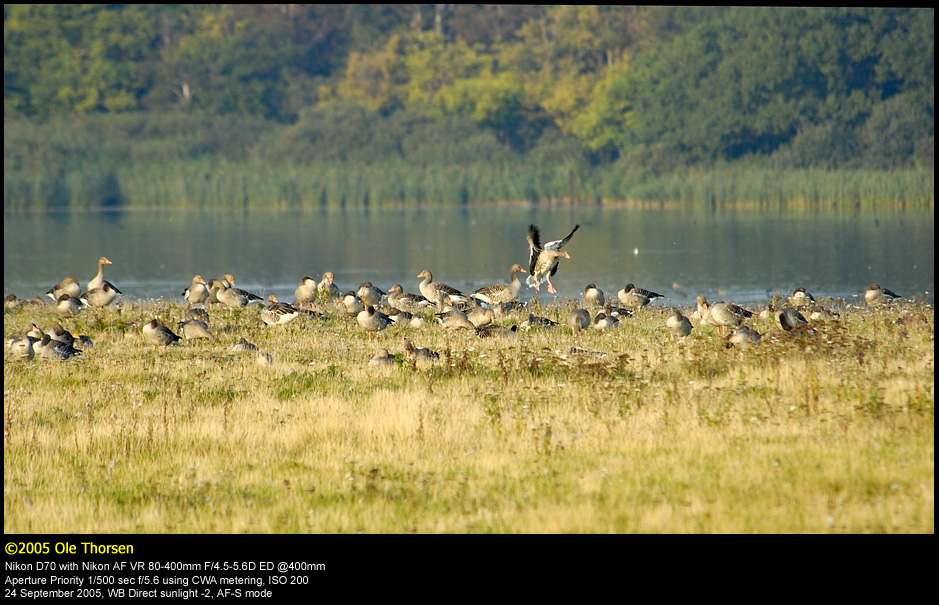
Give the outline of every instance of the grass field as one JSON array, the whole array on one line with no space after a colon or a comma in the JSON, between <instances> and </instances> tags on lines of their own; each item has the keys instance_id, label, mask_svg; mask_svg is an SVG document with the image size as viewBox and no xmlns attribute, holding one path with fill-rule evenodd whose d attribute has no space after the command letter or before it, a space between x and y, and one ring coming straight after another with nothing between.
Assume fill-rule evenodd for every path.
<instances>
[{"instance_id":1,"label":"grass field","mask_svg":"<svg viewBox=\"0 0 939 605\"><path fill-rule=\"evenodd\" d=\"M530 309L563 325L518 332L517 340L482 339L468 332L451 333L431 322L421 330L397 324L372 337L324 305L325 319L300 318L281 328L262 324L258 308L210 311L214 340L188 341L163 349L144 340L140 329L155 316L175 329L185 307L153 300L60 320L51 307L22 306L3 312L6 337L34 322L47 331L57 322L96 341L80 358L62 361L4 359L4 529L6 533L547 533L687 532L692 533L934 533L934 309L913 301L880 308L853 307L834 300L841 318L810 323L811 331L785 332L769 319L750 320L764 342L748 348L728 347L716 328L699 326L685 339L672 338L665 326L666 309L649 307L611 331L588 330L577 337L564 324L570 301ZM403 337L441 353L437 364L403 360ZM270 365L257 364L253 355L229 350L243 336L273 357ZM372 368L366 363L380 346L398 358L392 368ZM502 325L520 324L528 313L497 318Z\"/></svg>"}]
</instances>

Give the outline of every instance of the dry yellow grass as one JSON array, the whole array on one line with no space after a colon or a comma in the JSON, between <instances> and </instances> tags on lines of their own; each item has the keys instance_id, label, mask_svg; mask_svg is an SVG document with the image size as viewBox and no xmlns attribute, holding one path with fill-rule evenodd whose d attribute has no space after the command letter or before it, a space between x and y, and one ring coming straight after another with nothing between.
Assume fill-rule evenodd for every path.
<instances>
[{"instance_id":1,"label":"dry yellow grass","mask_svg":"<svg viewBox=\"0 0 939 605\"><path fill-rule=\"evenodd\" d=\"M683 341L669 338L663 309L647 309L615 330L573 336L567 327L520 332L517 341L483 340L469 334L447 334L441 326L387 328L370 343L365 332L335 316L272 328L259 321L257 308L212 314L213 342L194 341L164 350L145 343L138 328L155 316L174 327L184 310L164 302L80 314L65 326L97 340L80 359L63 362L4 360L4 530L9 533L325 532L514 533L557 532L863 532L930 533L934 531L934 309L909 303L884 309L842 308L841 320L813 323L814 332L784 333L767 319L750 322L765 336L761 345L747 349L728 348L714 329L698 327ZM57 319L50 309L23 307L4 311L7 335L33 322L48 329ZM440 363L416 365L403 359L403 336L441 353ZM258 365L252 355L228 350L243 335L273 357L272 365ZM366 365L380 345L399 357L397 366L385 369ZM538 313L563 320L567 308L549 308ZM507 317L498 323L520 323L523 317ZM570 353L571 347L607 356Z\"/></svg>"}]
</instances>

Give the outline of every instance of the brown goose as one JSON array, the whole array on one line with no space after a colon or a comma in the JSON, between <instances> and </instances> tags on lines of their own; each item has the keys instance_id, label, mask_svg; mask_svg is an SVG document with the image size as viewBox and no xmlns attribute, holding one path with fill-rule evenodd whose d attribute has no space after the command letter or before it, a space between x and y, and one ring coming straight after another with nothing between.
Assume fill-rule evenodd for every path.
<instances>
[{"instance_id":1,"label":"brown goose","mask_svg":"<svg viewBox=\"0 0 939 605\"><path fill-rule=\"evenodd\" d=\"M392 322L387 315L376 310L374 306L370 305L357 314L357 323L369 334L369 340L371 340L372 334L379 332L387 328Z\"/></svg>"},{"instance_id":2,"label":"brown goose","mask_svg":"<svg viewBox=\"0 0 939 605\"><path fill-rule=\"evenodd\" d=\"M492 323L496 312L491 308L484 308L473 304L464 311L467 317L474 326L478 328ZM476 301L473 299L468 299L472 302Z\"/></svg>"},{"instance_id":3,"label":"brown goose","mask_svg":"<svg viewBox=\"0 0 939 605\"><path fill-rule=\"evenodd\" d=\"M34 352L39 355L41 359L54 360L66 360L81 354L81 350L75 348L70 344L60 341L52 339L50 335L46 333L39 342L33 343Z\"/></svg>"},{"instance_id":4,"label":"brown goose","mask_svg":"<svg viewBox=\"0 0 939 605\"><path fill-rule=\"evenodd\" d=\"M760 344L762 340L762 335L748 326L741 325L730 332L726 337L728 347L736 346L743 348Z\"/></svg>"},{"instance_id":5,"label":"brown goose","mask_svg":"<svg viewBox=\"0 0 939 605\"><path fill-rule=\"evenodd\" d=\"M785 331L792 331L808 324L806 319L801 312L795 309L787 308L783 308L776 311L774 315L777 324Z\"/></svg>"},{"instance_id":6,"label":"brown goose","mask_svg":"<svg viewBox=\"0 0 939 605\"><path fill-rule=\"evenodd\" d=\"M209 330L208 325L205 321L197 319L187 319L179 322L178 326L186 340L203 339L212 339L212 335Z\"/></svg>"},{"instance_id":7,"label":"brown goose","mask_svg":"<svg viewBox=\"0 0 939 605\"><path fill-rule=\"evenodd\" d=\"M327 270L324 274L321 280L317 286L317 296L326 300L334 301L342 296L340 289L334 283L335 276L333 272Z\"/></svg>"},{"instance_id":8,"label":"brown goose","mask_svg":"<svg viewBox=\"0 0 939 605\"><path fill-rule=\"evenodd\" d=\"M753 313L750 311L733 303L721 302L709 304L706 298L702 295L697 296L698 309L702 322L706 325L718 326L723 334L725 327L737 327L744 321L752 317Z\"/></svg>"},{"instance_id":9,"label":"brown goose","mask_svg":"<svg viewBox=\"0 0 939 605\"><path fill-rule=\"evenodd\" d=\"M571 238L575 232L579 229L580 225L576 225L569 235L562 239L550 242L542 246L540 240L540 233L536 225L532 224L529 228L527 239L530 249L529 270L530 274L526 281L529 287L533 287L540 292L540 284L546 281L549 293L557 293L550 281L550 277L556 274L560 257L570 259L569 254L560 250Z\"/></svg>"},{"instance_id":10,"label":"brown goose","mask_svg":"<svg viewBox=\"0 0 939 605\"><path fill-rule=\"evenodd\" d=\"M230 274L225 274L219 279L213 278L205 281L208 289L209 289L209 296L205 303L210 306L216 304L222 305L217 296L218 292L223 284L230 288L230 287L234 287L235 283L234 277Z\"/></svg>"},{"instance_id":11,"label":"brown goose","mask_svg":"<svg viewBox=\"0 0 939 605\"><path fill-rule=\"evenodd\" d=\"M443 283L439 282L434 282L432 274L429 270L424 270L416 277L424 278L419 287L421 294L430 301L437 305L438 309L442 311L445 297L449 296L454 303L460 303L465 302L467 297L459 290Z\"/></svg>"},{"instance_id":12,"label":"brown goose","mask_svg":"<svg viewBox=\"0 0 939 605\"><path fill-rule=\"evenodd\" d=\"M219 302L230 308L230 315L237 308L245 307L253 303L262 303L263 299L259 296L239 288L229 287L226 281L217 281L213 290L216 290L216 295Z\"/></svg>"},{"instance_id":13,"label":"brown goose","mask_svg":"<svg viewBox=\"0 0 939 605\"><path fill-rule=\"evenodd\" d=\"M205 280L198 275L195 275L192 280L191 285L183 291L182 296L189 302L190 306L202 303L206 303L209 298L210 293Z\"/></svg>"},{"instance_id":14,"label":"brown goose","mask_svg":"<svg viewBox=\"0 0 939 605\"><path fill-rule=\"evenodd\" d=\"M372 367L394 367L396 363L393 357L389 355L389 353L385 348L380 348L370 359L368 365Z\"/></svg>"},{"instance_id":15,"label":"brown goose","mask_svg":"<svg viewBox=\"0 0 939 605\"><path fill-rule=\"evenodd\" d=\"M365 308L360 298L352 291L350 291L335 300L335 305L344 316L346 320L357 316Z\"/></svg>"},{"instance_id":16,"label":"brown goose","mask_svg":"<svg viewBox=\"0 0 939 605\"><path fill-rule=\"evenodd\" d=\"M14 359L22 359L31 360L35 357L34 343L37 341L27 335L28 329L22 331L17 335L13 335L8 341L9 348Z\"/></svg>"},{"instance_id":17,"label":"brown goose","mask_svg":"<svg viewBox=\"0 0 939 605\"><path fill-rule=\"evenodd\" d=\"M113 264L110 260L103 256L98 259L98 270L97 275L88 282L86 291L90 291L94 289L102 287L106 282L103 277L103 266L107 264Z\"/></svg>"},{"instance_id":18,"label":"brown goose","mask_svg":"<svg viewBox=\"0 0 939 605\"><path fill-rule=\"evenodd\" d=\"M360 285L356 293L362 301L365 306L378 306L380 303L383 297L387 296L387 293L380 289L372 285L371 281L366 281Z\"/></svg>"},{"instance_id":19,"label":"brown goose","mask_svg":"<svg viewBox=\"0 0 939 605\"><path fill-rule=\"evenodd\" d=\"M462 329L475 330L476 326L470 321L466 313L454 307L446 311L436 314L437 320L448 330L457 330Z\"/></svg>"},{"instance_id":20,"label":"brown goose","mask_svg":"<svg viewBox=\"0 0 939 605\"><path fill-rule=\"evenodd\" d=\"M285 325L300 315L300 310L287 303L278 302L274 294L269 294L269 304L261 311L260 316L263 322L272 326L281 325Z\"/></svg>"},{"instance_id":21,"label":"brown goose","mask_svg":"<svg viewBox=\"0 0 939 605\"><path fill-rule=\"evenodd\" d=\"M81 311L84 305L79 298L64 293L59 296L56 302L56 312L62 317L67 317L76 315Z\"/></svg>"},{"instance_id":22,"label":"brown goose","mask_svg":"<svg viewBox=\"0 0 939 605\"><path fill-rule=\"evenodd\" d=\"M58 301L62 295L67 295L76 298L80 296L82 292L78 280L72 277L67 277L47 291L46 295L54 301Z\"/></svg>"},{"instance_id":23,"label":"brown goose","mask_svg":"<svg viewBox=\"0 0 939 605\"><path fill-rule=\"evenodd\" d=\"M797 287L789 297L790 304L797 308L808 306L814 304L816 301L815 297L807 291L805 287Z\"/></svg>"},{"instance_id":24,"label":"brown goose","mask_svg":"<svg viewBox=\"0 0 939 605\"><path fill-rule=\"evenodd\" d=\"M533 327L552 328L556 327L557 323L549 319L537 316L530 312L527 319L520 324L520 329L528 331Z\"/></svg>"},{"instance_id":25,"label":"brown goose","mask_svg":"<svg viewBox=\"0 0 939 605\"><path fill-rule=\"evenodd\" d=\"M422 295L403 292L403 287L399 284L395 284L388 290L388 302L390 306L401 311L412 313L420 313L429 308L435 305Z\"/></svg>"},{"instance_id":26,"label":"brown goose","mask_svg":"<svg viewBox=\"0 0 939 605\"><path fill-rule=\"evenodd\" d=\"M875 283L868 286L865 292L865 301L870 305L887 304L893 300L902 298L903 297L886 288L879 286L880 285Z\"/></svg>"},{"instance_id":27,"label":"brown goose","mask_svg":"<svg viewBox=\"0 0 939 605\"><path fill-rule=\"evenodd\" d=\"M580 308L575 308L570 313L567 320L567 325L570 326L575 334L589 327L591 323L591 319L588 311Z\"/></svg>"},{"instance_id":28,"label":"brown goose","mask_svg":"<svg viewBox=\"0 0 939 605\"><path fill-rule=\"evenodd\" d=\"M156 319L153 319L142 328L142 332L146 339L152 344L160 346L164 348L169 345L177 344L181 340L180 336L174 333L171 329L164 325Z\"/></svg>"},{"instance_id":29,"label":"brown goose","mask_svg":"<svg viewBox=\"0 0 939 605\"><path fill-rule=\"evenodd\" d=\"M439 360L439 353L438 353L427 348L414 347L409 338L404 338L404 342L405 352L408 359L412 359L416 361L421 361L434 362Z\"/></svg>"},{"instance_id":30,"label":"brown goose","mask_svg":"<svg viewBox=\"0 0 939 605\"><path fill-rule=\"evenodd\" d=\"M510 282L507 284L496 284L484 287L477 290L469 296L475 299L491 305L496 305L502 303L507 303L515 300L521 287L521 283L517 276L518 273L526 273L525 269L518 264L514 264L510 269Z\"/></svg>"},{"instance_id":31,"label":"brown goose","mask_svg":"<svg viewBox=\"0 0 939 605\"><path fill-rule=\"evenodd\" d=\"M481 338L512 339L516 339L518 326L514 325L510 328L496 324L492 324L475 329L476 335Z\"/></svg>"},{"instance_id":32,"label":"brown goose","mask_svg":"<svg viewBox=\"0 0 939 605\"><path fill-rule=\"evenodd\" d=\"M601 307L605 305L606 300L605 293L594 284L590 283L585 288L583 296L584 300L584 305L587 307Z\"/></svg>"},{"instance_id":33,"label":"brown goose","mask_svg":"<svg viewBox=\"0 0 939 605\"><path fill-rule=\"evenodd\" d=\"M689 319L682 314L678 308L672 310L671 314L666 321L666 326L673 335L680 337L688 336L691 332L693 327Z\"/></svg>"},{"instance_id":34,"label":"brown goose","mask_svg":"<svg viewBox=\"0 0 939 605\"><path fill-rule=\"evenodd\" d=\"M635 311L647 306L652 301L659 298L663 298L663 295L641 288L636 287L633 283L628 283L624 288L617 292L617 297L626 308Z\"/></svg>"},{"instance_id":35,"label":"brown goose","mask_svg":"<svg viewBox=\"0 0 939 605\"><path fill-rule=\"evenodd\" d=\"M113 303L122 292L108 282L106 280L101 287L91 289L86 292L80 297L80 301L87 306L98 308L103 308Z\"/></svg>"},{"instance_id":36,"label":"brown goose","mask_svg":"<svg viewBox=\"0 0 939 605\"><path fill-rule=\"evenodd\" d=\"M294 293L297 305L302 309L304 304L309 303L312 311L313 305L317 295L317 283L312 276L307 275L302 277Z\"/></svg>"},{"instance_id":37,"label":"brown goose","mask_svg":"<svg viewBox=\"0 0 939 605\"><path fill-rule=\"evenodd\" d=\"M610 329L619 327L619 322L613 315L608 315L604 312L600 312L595 317L591 326L593 329L602 330Z\"/></svg>"}]
</instances>

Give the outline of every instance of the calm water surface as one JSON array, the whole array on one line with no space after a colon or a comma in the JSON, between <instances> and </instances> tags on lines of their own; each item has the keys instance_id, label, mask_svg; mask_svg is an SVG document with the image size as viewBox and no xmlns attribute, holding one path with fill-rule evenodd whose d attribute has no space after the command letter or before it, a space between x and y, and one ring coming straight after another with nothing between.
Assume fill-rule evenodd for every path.
<instances>
[{"instance_id":1,"label":"calm water surface","mask_svg":"<svg viewBox=\"0 0 939 605\"><path fill-rule=\"evenodd\" d=\"M543 242L564 237L578 222L582 226L565 248L571 260L563 260L554 282L560 298L577 298L590 282L613 295L628 282L665 294L667 304L688 305L701 293L712 299L760 305L772 294L803 286L817 296L833 296L852 302L874 281L905 296L918 296L933 304L934 274L934 210L872 211L819 211L687 209L682 210L588 207L489 206L477 208L340 209L289 211L125 211L117 213L49 213L5 216L4 226L4 293L24 298L42 294L68 274L85 285L95 274L100 255L113 261L103 274L129 298L181 300L180 294L196 273L208 278L232 272L239 287L290 301L299 279L308 274L319 279L325 271L333 271L343 292L367 280L384 289L398 282L411 292L418 292L418 273L430 268L436 280L467 290L508 280L508 268L516 262L528 268L528 248L525 238L529 223L540 226ZM546 304L554 299L543 290L538 299ZM536 291L525 288L519 296L526 299Z\"/></svg>"}]
</instances>

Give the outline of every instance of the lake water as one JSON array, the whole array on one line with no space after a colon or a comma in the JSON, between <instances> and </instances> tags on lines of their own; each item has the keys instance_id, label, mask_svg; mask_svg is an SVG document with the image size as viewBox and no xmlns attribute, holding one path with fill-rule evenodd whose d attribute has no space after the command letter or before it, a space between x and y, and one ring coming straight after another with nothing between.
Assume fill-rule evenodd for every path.
<instances>
[{"instance_id":1,"label":"lake water","mask_svg":"<svg viewBox=\"0 0 939 605\"><path fill-rule=\"evenodd\" d=\"M343 292L367 280L386 290L397 282L410 292L418 292L418 273L429 268L435 279L465 290L508 281L508 267L517 262L528 269L527 227L531 222L540 226L543 242L562 238L578 223L582 226L565 248L570 254L552 280L560 298L578 298L589 282L613 295L628 282L666 295L664 304L689 305L702 293L710 299L760 305L773 292L788 292L801 285L817 296L834 296L852 302L874 281L905 296L918 296L933 304L934 274L934 210L868 210L648 209L590 205L553 207L531 206L440 207L396 209L325 209L294 211L165 211L131 210L114 213L44 213L4 216L4 293L24 298L42 294L68 274L85 285L97 272L97 259L104 255L112 261L103 274L129 298L182 300L180 295L196 273L208 278L232 272L240 288L290 301L299 279L308 274L319 279L325 271L333 271ZM545 304L555 299L543 288L537 298ZM519 297L528 299L536 291L524 287Z\"/></svg>"}]
</instances>

